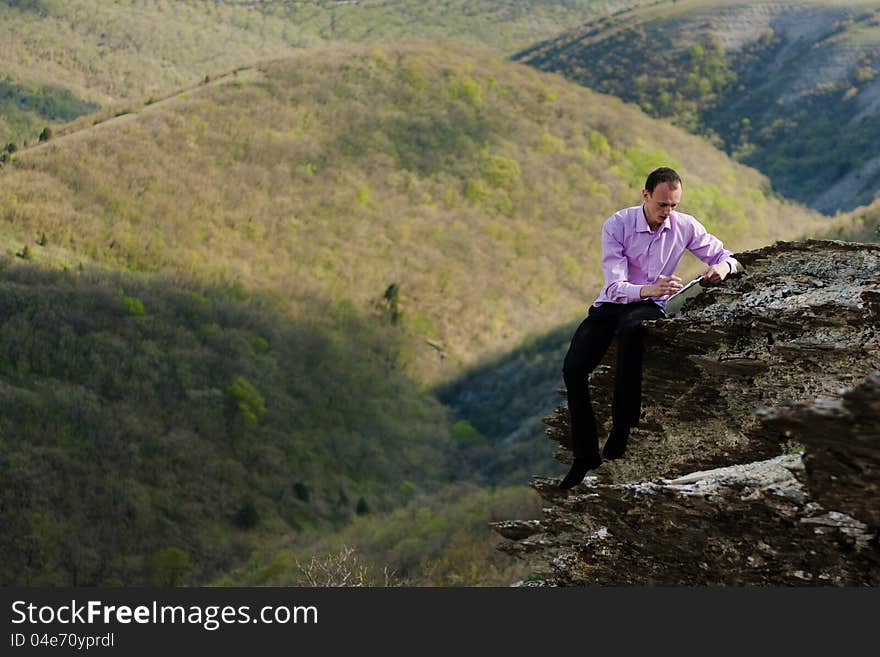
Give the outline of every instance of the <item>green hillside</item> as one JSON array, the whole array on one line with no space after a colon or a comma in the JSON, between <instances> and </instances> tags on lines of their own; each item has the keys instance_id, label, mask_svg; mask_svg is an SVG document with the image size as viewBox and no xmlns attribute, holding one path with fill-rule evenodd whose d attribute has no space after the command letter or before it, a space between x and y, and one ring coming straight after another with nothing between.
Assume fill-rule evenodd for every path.
<instances>
[{"instance_id":1,"label":"green hillside","mask_svg":"<svg viewBox=\"0 0 880 657\"><path fill-rule=\"evenodd\" d=\"M486 565L483 582L498 582L510 565L486 557L489 538L476 539L491 500L466 486L424 497L449 482L495 483L545 457L529 432L507 442L508 422L481 423L464 404L451 418L431 395L435 385L468 377L537 336L581 316L600 286L598 227L612 211L637 202L646 171L661 164L675 165L685 177L684 210L697 214L735 250L825 228L824 217L769 194L767 180L681 130L650 119L631 106L491 54L439 44L428 46L339 48L307 52L228 75L159 102L132 104L124 116L104 113L79 119L58 137L10 155L0 172L0 242L10 261L0 277L0 404L0 477L8 503L0 513L4 583L292 582L291 558L356 541L363 554L429 583L460 583ZM486 408L534 415L528 378L516 397L500 385Z\"/></svg>"},{"instance_id":2,"label":"green hillside","mask_svg":"<svg viewBox=\"0 0 880 657\"><path fill-rule=\"evenodd\" d=\"M672 119L676 124L708 137L739 160L767 173L777 191L828 213L870 203L876 196L880 162L874 147L880 140L880 2L863 1L824 3L807 0L787 3L704 1L661 2L589 21L563 35L524 50L516 58L547 71L558 72L589 87L634 102L652 116Z\"/></svg>"},{"instance_id":3,"label":"green hillside","mask_svg":"<svg viewBox=\"0 0 880 657\"><path fill-rule=\"evenodd\" d=\"M521 518L539 518L542 501L536 492L521 484L496 489L458 482L430 494L418 495L393 512L359 516L349 525L338 531L307 535L295 544L288 540L267 541L242 565L211 583L220 586L282 586L339 584L341 575L349 575L348 586L360 582L371 585L424 586L506 586L529 575L529 565L522 560L514 559L496 550L501 538L487 529L487 522L508 519L513 511Z\"/></svg>"},{"instance_id":4,"label":"green hillside","mask_svg":"<svg viewBox=\"0 0 880 657\"><path fill-rule=\"evenodd\" d=\"M539 334L580 315L600 285L598 227L614 209L637 202L646 171L668 163L681 169L687 189L683 209L696 214L735 249L811 231L823 218L769 194L767 180L681 130L650 120L634 108L521 65L446 45L323 50L275 61L100 124L15 154L0 175L3 220L10 254L45 234L50 244L98 265L172 274L210 282L238 281L249 289L269 290L293 306L305 294L351 301L358 310L378 308L418 341L399 360L421 381L450 380L466 366L515 348L526 336Z\"/></svg>"},{"instance_id":5,"label":"green hillside","mask_svg":"<svg viewBox=\"0 0 880 657\"><path fill-rule=\"evenodd\" d=\"M547 0L537 3L524 0L446 0L428 3L417 0L363 0L356 2L277 0L114 0L10 0L0 4L0 64L5 80L0 83L0 144L34 142L44 126L64 123L69 117L54 111L43 111L35 104L62 103L69 109L80 107L80 114L92 111L81 106L86 102L105 106L133 99L159 98L239 66L322 43L446 38L508 54L555 34L587 17L634 4L634 0Z\"/></svg>"},{"instance_id":6,"label":"green hillside","mask_svg":"<svg viewBox=\"0 0 880 657\"><path fill-rule=\"evenodd\" d=\"M869 206L858 208L847 214L827 235L830 239L840 239L849 241L870 242L880 242L880 199Z\"/></svg>"},{"instance_id":7,"label":"green hillside","mask_svg":"<svg viewBox=\"0 0 880 657\"><path fill-rule=\"evenodd\" d=\"M0 272L0 479L3 491L0 520L0 583L30 585L163 584L177 557L187 561L179 582L203 582L243 560L263 541L312 529L325 531L360 515L391 510L419 490L431 489L451 480L454 452L443 408L400 374L395 362L399 341L387 328L342 303L309 299L309 309L292 318L269 296L250 294L237 284L207 288L182 281L94 271L52 271L4 260Z\"/></svg>"}]
</instances>

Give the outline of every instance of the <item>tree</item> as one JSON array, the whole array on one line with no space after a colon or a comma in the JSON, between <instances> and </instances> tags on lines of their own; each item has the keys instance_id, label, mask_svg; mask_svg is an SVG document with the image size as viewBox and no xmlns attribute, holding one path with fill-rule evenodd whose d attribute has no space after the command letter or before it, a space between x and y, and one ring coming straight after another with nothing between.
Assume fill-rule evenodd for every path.
<instances>
[{"instance_id":1,"label":"tree","mask_svg":"<svg viewBox=\"0 0 880 657\"><path fill-rule=\"evenodd\" d=\"M170 587L182 586L184 579L191 566L191 559L187 552L179 548L169 547L154 554L147 560L146 569L150 583L155 586Z\"/></svg>"},{"instance_id":2,"label":"tree","mask_svg":"<svg viewBox=\"0 0 880 657\"><path fill-rule=\"evenodd\" d=\"M304 502L309 502L310 498L310 492L307 486L301 482L298 482L293 485L293 491L298 499Z\"/></svg>"},{"instance_id":3,"label":"tree","mask_svg":"<svg viewBox=\"0 0 880 657\"><path fill-rule=\"evenodd\" d=\"M256 423L260 417L266 412L265 402L263 397L252 383L242 376L238 376L229 388L229 393L233 406L248 423Z\"/></svg>"},{"instance_id":4,"label":"tree","mask_svg":"<svg viewBox=\"0 0 880 657\"><path fill-rule=\"evenodd\" d=\"M403 586L404 582L386 566L380 575L359 556L355 547L343 546L340 552L319 556L312 556L309 562L304 564L297 561L296 565L306 585L313 587L328 587Z\"/></svg>"},{"instance_id":5,"label":"tree","mask_svg":"<svg viewBox=\"0 0 880 657\"><path fill-rule=\"evenodd\" d=\"M234 524L241 529L252 529L259 524L260 518L258 510L252 500L246 500L242 507L238 511L234 519Z\"/></svg>"},{"instance_id":6,"label":"tree","mask_svg":"<svg viewBox=\"0 0 880 657\"><path fill-rule=\"evenodd\" d=\"M389 314L389 318L392 324L398 324L402 317L402 313L399 309L399 287L397 283L391 283L386 289L383 298L386 302Z\"/></svg>"},{"instance_id":7,"label":"tree","mask_svg":"<svg viewBox=\"0 0 880 657\"><path fill-rule=\"evenodd\" d=\"M45 142L49 140L53 137L53 133L50 127L48 126L43 129L38 138L39 142Z\"/></svg>"}]
</instances>

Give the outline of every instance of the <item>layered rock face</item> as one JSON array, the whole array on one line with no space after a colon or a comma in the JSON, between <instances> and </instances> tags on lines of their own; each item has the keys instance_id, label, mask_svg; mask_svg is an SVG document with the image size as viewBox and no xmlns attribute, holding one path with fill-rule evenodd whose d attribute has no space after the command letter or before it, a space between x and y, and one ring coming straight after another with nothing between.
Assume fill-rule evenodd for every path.
<instances>
[{"instance_id":1,"label":"layered rock face","mask_svg":"<svg viewBox=\"0 0 880 657\"><path fill-rule=\"evenodd\" d=\"M532 485L549 503L541 520L495 522L492 528L510 540L501 549L536 561L534 583L549 585L880 585L880 338L880 246L813 240L776 245L736 255L745 270L717 287L703 289L667 319L647 323L642 418L623 459L605 463L571 492L557 489L558 478L534 477ZM594 407L599 423L610 415L614 353L590 376ZM546 419L548 436L560 443L557 459L571 462L567 406Z\"/></svg>"}]
</instances>

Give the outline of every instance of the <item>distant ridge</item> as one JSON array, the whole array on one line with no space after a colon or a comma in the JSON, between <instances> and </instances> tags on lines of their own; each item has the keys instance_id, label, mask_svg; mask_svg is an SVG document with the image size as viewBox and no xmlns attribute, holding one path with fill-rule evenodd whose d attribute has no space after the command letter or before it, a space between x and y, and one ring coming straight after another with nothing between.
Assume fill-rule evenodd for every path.
<instances>
[{"instance_id":1,"label":"distant ridge","mask_svg":"<svg viewBox=\"0 0 880 657\"><path fill-rule=\"evenodd\" d=\"M241 2L237 0L149 0L19 0L0 4L0 36L4 45L0 60L11 102L3 104L4 90L0 86L0 145L33 143L46 125L59 126L81 103L96 103L105 108L122 102L161 97L224 71L262 59L330 43L377 42L446 39L508 55L536 41L545 39L591 16L634 4L634 0L548 0L538 3L521 0L507 0L502 3L486 0L426 2L415 0L336 2L330 0ZM55 105L63 112L40 112L33 105Z\"/></svg>"},{"instance_id":2,"label":"distant ridge","mask_svg":"<svg viewBox=\"0 0 880 657\"><path fill-rule=\"evenodd\" d=\"M668 118L691 131L708 137L740 160L768 174L776 190L829 214L872 202L880 189L880 160L873 148L880 140L880 2L847 2L741 3L722 0L713 2L663 2L592 20L560 36L521 51L515 58L547 71L558 72L589 87L634 102L652 116Z\"/></svg>"}]
</instances>

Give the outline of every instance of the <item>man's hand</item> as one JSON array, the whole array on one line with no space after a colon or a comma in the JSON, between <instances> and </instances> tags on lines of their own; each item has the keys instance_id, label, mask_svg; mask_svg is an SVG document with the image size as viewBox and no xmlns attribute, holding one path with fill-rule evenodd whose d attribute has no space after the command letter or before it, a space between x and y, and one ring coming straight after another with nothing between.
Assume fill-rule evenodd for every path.
<instances>
[{"instance_id":1,"label":"man's hand","mask_svg":"<svg viewBox=\"0 0 880 657\"><path fill-rule=\"evenodd\" d=\"M642 298L666 296L674 294L682 288L681 278L675 275L663 278L653 285L645 285L640 288L640 297Z\"/></svg>"},{"instance_id":2,"label":"man's hand","mask_svg":"<svg viewBox=\"0 0 880 657\"><path fill-rule=\"evenodd\" d=\"M730 274L731 270L727 260L710 267L702 274L705 280L716 285L721 282Z\"/></svg>"}]
</instances>

